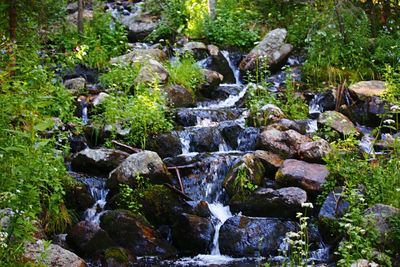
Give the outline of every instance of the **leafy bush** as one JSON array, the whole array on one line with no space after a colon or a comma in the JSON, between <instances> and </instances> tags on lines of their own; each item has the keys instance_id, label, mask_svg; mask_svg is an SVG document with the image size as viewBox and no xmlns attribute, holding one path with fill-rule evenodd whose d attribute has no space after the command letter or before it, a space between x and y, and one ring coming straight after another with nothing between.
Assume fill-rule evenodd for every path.
<instances>
[{"instance_id":1,"label":"leafy bush","mask_svg":"<svg viewBox=\"0 0 400 267\"><path fill-rule=\"evenodd\" d=\"M140 64L135 64L131 65L123 65L113 66L110 71L101 75L99 79L102 85L109 89L122 91L126 93L129 93L135 79L140 70Z\"/></svg>"},{"instance_id":2,"label":"leafy bush","mask_svg":"<svg viewBox=\"0 0 400 267\"><path fill-rule=\"evenodd\" d=\"M200 67L196 63L192 56L190 54L186 54L181 57L179 61L170 62L167 66L167 69L170 75L170 81L171 83L180 85L190 90L194 93L199 84L201 84L204 80L204 76Z\"/></svg>"}]
</instances>

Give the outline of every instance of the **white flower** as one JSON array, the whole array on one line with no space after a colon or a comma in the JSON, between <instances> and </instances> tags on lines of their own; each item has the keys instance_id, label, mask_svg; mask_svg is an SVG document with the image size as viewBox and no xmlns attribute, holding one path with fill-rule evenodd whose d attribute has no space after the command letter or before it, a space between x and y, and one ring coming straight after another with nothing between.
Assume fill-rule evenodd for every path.
<instances>
[{"instance_id":1,"label":"white flower","mask_svg":"<svg viewBox=\"0 0 400 267\"><path fill-rule=\"evenodd\" d=\"M400 107L398 105L394 105L390 107L390 110L394 112L397 111L399 111L400 109Z\"/></svg>"},{"instance_id":2,"label":"white flower","mask_svg":"<svg viewBox=\"0 0 400 267\"><path fill-rule=\"evenodd\" d=\"M383 121L385 122L383 123L388 124L395 124L395 121L392 119L387 119Z\"/></svg>"},{"instance_id":3,"label":"white flower","mask_svg":"<svg viewBox=\"0 0 400 267\"><path fill-rule=\"evenodd\" d=\"M304 202L306 203L302 203L301 206L301 207L312 208L313 208L313 204L309 202Z\"/></svg>"}]
</instances>

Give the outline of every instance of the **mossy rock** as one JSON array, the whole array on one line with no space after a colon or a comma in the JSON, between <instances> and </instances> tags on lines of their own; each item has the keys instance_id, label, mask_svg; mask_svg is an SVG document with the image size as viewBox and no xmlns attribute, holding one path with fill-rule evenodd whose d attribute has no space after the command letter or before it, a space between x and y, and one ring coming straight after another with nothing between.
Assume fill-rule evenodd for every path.
<instances>
[{"instance_id":1,"label":"mossy rock","mask_svg":"<svg viewBox=\"0 0 400 267\"><path fill-rule=\"evenodd\" d=\"M111 266L110 265L109 263L113 262L112 266L127 266L135 260L135 258L130 252L125 249L121 247L113 247L108 249L107 249L104 254L105 261L107 262L107 266Z\"/></svg>"}]
</instances>

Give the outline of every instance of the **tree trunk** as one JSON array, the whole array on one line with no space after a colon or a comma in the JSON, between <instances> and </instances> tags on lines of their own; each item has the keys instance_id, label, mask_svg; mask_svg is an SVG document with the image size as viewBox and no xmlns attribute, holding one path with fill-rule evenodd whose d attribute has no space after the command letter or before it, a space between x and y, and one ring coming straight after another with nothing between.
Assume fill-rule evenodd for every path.
<instances>
[{"instance_id":1,"label":"tree trunk","mask_svg":"<svg viewBox=\"0 0 400 267\"><path fill-rule=\"evenodd\" d=\"M210 18L213 20L216 18L217 4L217 0L208 0L208 6Z\"/></svg>"},{"instance_id":2,"label":"tree trunk","mask_svg":"<svg viewBox=\"0 0 400 267\"><path fill-rule=\"evenodd\" d=\"M84 5L83 0L78 0L78 12L77 23L79 37L83 35L83 29L84 31L83 24L83 17Z\"/></svg>"},{"instance_id":3,"label":"tree trunk","mask_svg":"<svg viewBox=\"0 0 400 267\"><path fill-rule=\"evenodd\" d=\"M16 1L18 0L8 0L8 4L9 26L9 35L11 43L8 50L9 57L8 72L10 76L15 76L16 57L14 53L14 48L17 38L17 6Z\"/></svg>"}]
</instances>

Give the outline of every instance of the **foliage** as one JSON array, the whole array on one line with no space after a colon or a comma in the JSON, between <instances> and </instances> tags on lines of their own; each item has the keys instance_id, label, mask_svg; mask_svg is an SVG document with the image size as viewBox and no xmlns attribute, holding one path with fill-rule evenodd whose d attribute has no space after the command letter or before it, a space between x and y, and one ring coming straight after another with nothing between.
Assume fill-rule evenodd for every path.
<instances>
[{"instance_id":1,"label":"foliage","mask_svg":"<svg viewBox=\"0 0 400 267\"><path fill-rule=\"evenodd\" d=\"M191 54L186 53L181 57L179 61L171 62L167 64L167 69L170 76L170 83L180 85L190 90L194 93L199 84L201 84L204 80L204 76L202 71L200 67L196 63Z\"/></svg>"},{"instance_id":2,"label":"foliage","mask_svg":"<svg viewBox=\"0 0 400 267\"><path fill-rule=\"evenodd\" d=\"M384 75L385 81L386 90L385 95L385 99L391 103L396 104L400 104L400 66L397 66L397 68L395 68L389 65L386 65L386 70Z\"/></svg>"},{"instance_id":3,"label":"foliage","mask_svg":"<svg viewBox=\"0 0 400 267\"><path fill-rule=\"evenodd\" d=\"M130 129L130 133L125 137L126 141L133 145L137 145L145 149L147 138L150 135L166 131L172 129L172 124L166 115L165 104L165 100L157 84L154 84L151 88L146 85L137 85L134 96L118 95L112 95L105 100L106 101L100 105L104 112L94 117L94 122L96 123L114 125L118 123L124 127Z\"/></svg>"},{"instance_id":4,"label":"foliage","mask_svg":"<svg viewBox=\"0 0 400 267\"><path fill-rule=\"evenodd\" d=\"M122 91L126 93L129 93L133 84L133 82L137 76L140 70L140 64L133 64L131 65L120 65L114 66L107 72L101 75L99 79L101 84L108 89L118 91Z\"/></svg>"},{"instance_id":5,"label":"foliage","mask_svg":"<svg viewBox=\"0 0 400 267\"><path fill-rule=\"evenodd\" d=\"M120 185L119 192L118 207L121 208L129 210L139 215L142 208L142 204L140 203L140 199L143 198L145 190L149 187L149 183L148 179L143 178L142 176L138 175L136 178L136 186L134 189L127 185L123 184Z\"/></svg>"},{"instance_id":6,"label":"foliage","mask_svg":"<svg viewBox=\"0 0 400 267\"><path fill-rule=\"evenodd\" d=\"M391 243L392 247L391 249L396 252L396 251L399 252L400 250L400 213L389 218L389 223L390 229L389 234L388 236Z\"/></svg>"},{"instance_id":7,"label":"foliage","mask_svg":"<svg viewBox=\"0 0 400 267\"><path fill-rule=\"evenodd\" d=\"M251 24L251 20L248 12L249 8L242 8L238 5L236 0L219 0L218 2L217 15L215 19L207 19L205 22L205 34L208 40L213 43L223 47L227 47L231 46L245 48L253 47L255 42L259 40L258 32Z\"/></svg>"},{"instance_id":8,"label":"foliage","mask_svg":"<svg viewBox=\"0 0 400 267\"><path fill-rule=\"evenodd\" d=\"M236 178L234 181L234 186L235 190L238 194L243 195L248 194L254 191L259 187L251 181L249 177L248 170L245 166L241 166L240 168L239 166L237 173Z\"/></svg>"}]
</instances>

